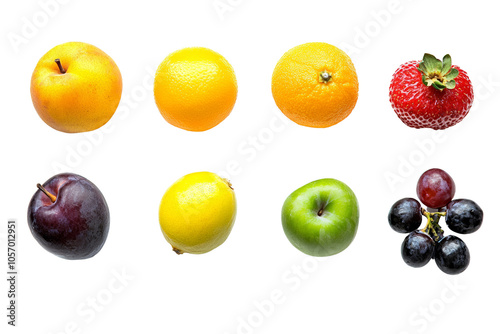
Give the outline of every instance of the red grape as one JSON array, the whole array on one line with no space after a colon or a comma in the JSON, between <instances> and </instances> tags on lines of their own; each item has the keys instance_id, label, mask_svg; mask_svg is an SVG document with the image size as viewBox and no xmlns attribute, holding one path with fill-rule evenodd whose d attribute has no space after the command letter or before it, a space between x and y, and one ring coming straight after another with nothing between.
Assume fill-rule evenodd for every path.
<instances>
[{"instance_id":1,"label":"red grape","mask_svg":"<svg viewBox=\"0 0 500 334\"><path fill-rule=\"evenodd\" d=\"M418 181L417 186L417 194L422 203L428 207L437 209L446 206L453 198L455 194L455 183L449 174L440 169L435 168L424 172Z\"/></svg>"}]
</instances>

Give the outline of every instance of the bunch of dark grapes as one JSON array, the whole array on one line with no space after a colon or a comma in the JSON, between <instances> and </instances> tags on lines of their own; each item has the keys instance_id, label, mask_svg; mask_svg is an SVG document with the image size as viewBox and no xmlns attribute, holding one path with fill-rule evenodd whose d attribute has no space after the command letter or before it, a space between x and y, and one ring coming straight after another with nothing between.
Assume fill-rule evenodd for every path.
<instances>
[{"instance_id":1,"label":"bunch of dark grapes","mask_svg":"<svg viewBox=\"0 0 500 334\"><path fill-rule=\"evenodd\" d=\"M409 233L404 240L401 247L402 259L411 267L421 267L427 264L433 258L438 266L446 274L458 274L462 272L468 267L470 260L470 254L467 246L461 239L453 235L444 236L444 232L439 224L440 217L444 217L449 228L456 233L467 234L477 231L481 226L483 218L483 211L475 202L467 199L459 199L453 200L455 193L455 183L449 174L440 169L431 169L422 174L417 184L417 194L419 199L428 208L424 210L419 202L412 198L405 198L398 201L391 207L388 218L389 224L396 232ZM428 220L423 229L419 230L423 215Z\"/></svg>"}]
</instances>

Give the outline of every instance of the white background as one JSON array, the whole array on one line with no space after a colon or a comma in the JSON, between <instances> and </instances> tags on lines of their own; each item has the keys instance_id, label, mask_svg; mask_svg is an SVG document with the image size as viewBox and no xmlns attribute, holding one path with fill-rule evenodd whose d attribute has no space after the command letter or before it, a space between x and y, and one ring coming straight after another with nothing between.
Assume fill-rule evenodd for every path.
<instances>
[{"instance_id":1,"label":"white background","mask_svg":"<svg viewBox=\"0 0 500 334\"><path fill-rule=\"evenodd\" d=\"M260 333L458 333L495 332L498 328L499 275L498 270L498 161L497 156L500 82L497 9L492 0L460 1L373 0L359 1L258 1L254 0L152 1L3 1L0 10L2 37L0 92L1 96L1 220L18 219L18 328L6 326L7 281L1 279L2 331L25 333ZM30 77L39 58L52 47L71 40L94 44L112 57L120 68L124 85L121 105L106 128L87 134L67 134L53 130L36 115L29 93ZM449 172L457 184L456 197L474 199L485 211L484 225L477 233L463 237L471 252L471 266L461 276L445 276L433 262L418 270L404 265L399 252L404 235L391 231L386 219L390 206L401 197L415 196L416 181L423 171L436 166ZM322 41L341 47L351 55L360 79L359 103L347 119L328 129L303 128L283 117L273 102L270 85L273 68L283 53L300 43ZM233 65L239 85L238 99L231 115L217 127L199 134L181 130L166 123L155 106L151 85L155 69L170 52L189 46L205 46L222 54ZM99 187L107 199L112 218L108 240L99 255L84 261L65 261L43 250L31 235L26 222L27 206L36 186L62 170L84 175ZM204 170L229 174L238 198L238 214L232 234L222 246L205 255L176 255L161 234L157 216L161 196L176 179L188 173ZM442 131L408 129L395 115L388 101L388 86L394 71L403 62L420 59L426 51L440 58L447 53L470 75L476 94L473 111L458 126ZM295 189L311 181L328 176L349 184L359 199L361 214L358 236L345 252L322 261L303 255L288 242L281 228L280 213L282 202ZM1 232L2 263L6 263L6 227ZM282 294L279 303L269 304L270 296ZM122 284L113 277L122 272L127 276ZM98 311L91 311L90 300L96 299ZM217 11L213 4L226 5L226 11ZM24 38L19 46L11 42L12 38ZM36 31L24 27L35 23Z\"/></svg>"}]
</instances>

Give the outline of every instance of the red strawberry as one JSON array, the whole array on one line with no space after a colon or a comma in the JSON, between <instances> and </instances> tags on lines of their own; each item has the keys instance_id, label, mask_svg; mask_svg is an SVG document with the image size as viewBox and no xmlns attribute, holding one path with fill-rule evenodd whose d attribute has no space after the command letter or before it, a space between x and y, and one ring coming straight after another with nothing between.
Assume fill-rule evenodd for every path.
<instances>
[{"instance_id":1,"label":"red strawberry","mask_svg":"<svg viewBox=\"0 0 500 334\"><path fill-rule=\"evenodd\" d=\"M390 102L396 113L403 123L410 127L419 128L445 129L459 123L468 113L472 105L474 96L472 86L468 74L457 66L451 64L451 57L447 54L442 62L429 54L425 54L422 61L410 61L400 66L394 74L390 86Z\"/></svg>"}]
</instances>

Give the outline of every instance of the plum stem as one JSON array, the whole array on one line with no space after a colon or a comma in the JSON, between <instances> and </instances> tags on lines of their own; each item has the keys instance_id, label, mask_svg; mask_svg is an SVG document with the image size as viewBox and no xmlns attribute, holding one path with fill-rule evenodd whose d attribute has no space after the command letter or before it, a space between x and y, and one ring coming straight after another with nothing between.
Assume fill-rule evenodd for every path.
<instances>
[{"instance_id":1,"label":"plum stem","mask_svg":"<svg viewBox=\"0 0 500 334\"><path fill-rule=\"evenodd\" d=\"M60 63L60 59L55 59L55 61L58 66L61 73L61 74L65 74L66 72L66 71L62 66L61 61Z\"/></svg>"},{"instance_id":2,"label":"plum stem","mask_svg":"<svg viewBox=\"0 0 500 334\"><path fill-rule=\"evenodd\" d=\"M54 203L56 200L57 199L56 196L55 196L46 190L42 185L38 183L37 186L38 189L42 191L45 195L49 197L52 203Z\"/></svg>"}]
</instances>

